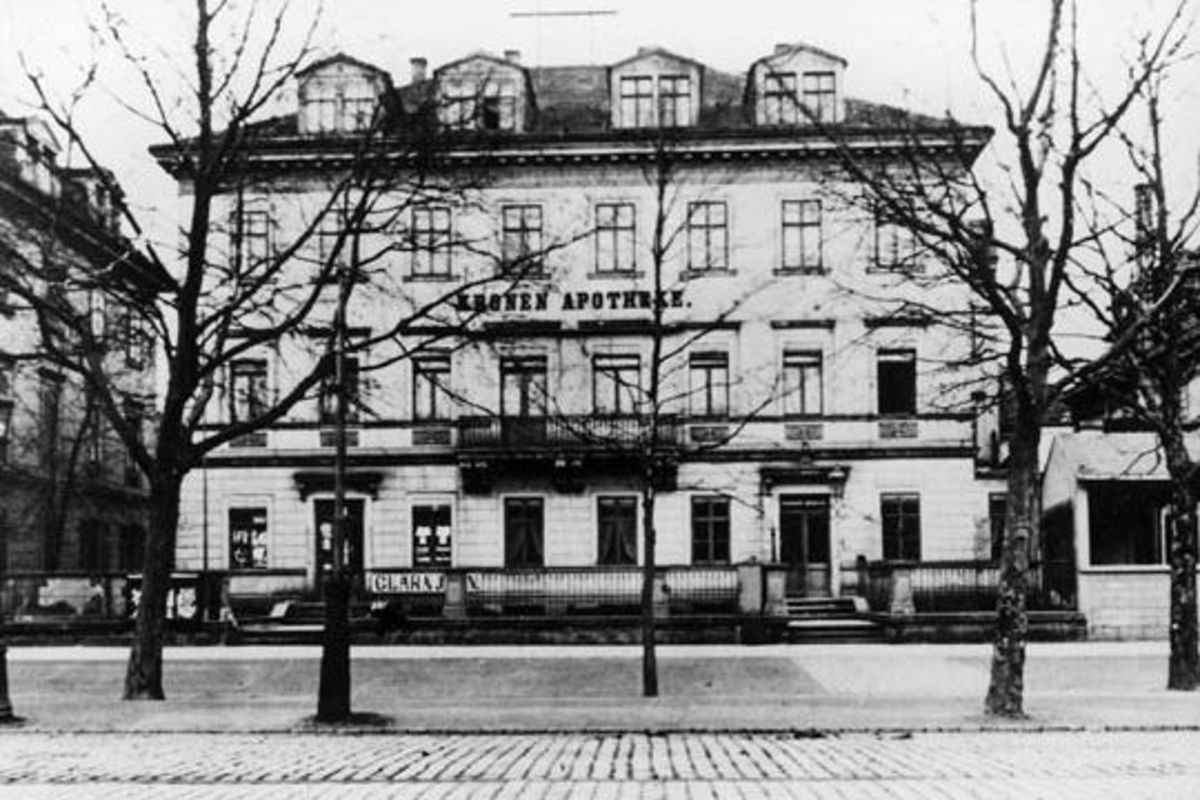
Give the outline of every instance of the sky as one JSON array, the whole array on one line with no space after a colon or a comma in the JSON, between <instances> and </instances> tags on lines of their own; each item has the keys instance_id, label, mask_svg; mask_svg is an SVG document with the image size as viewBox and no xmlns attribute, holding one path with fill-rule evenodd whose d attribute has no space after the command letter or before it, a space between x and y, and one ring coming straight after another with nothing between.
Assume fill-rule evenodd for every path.
<instances>
[{"instance_id":1,"label":"sky","mask_svg":"<svg viewBox=\"0 0 1200 800\"><path fill-rule=\"evenodd\" d=\"M1003 121L974 72L970 58L970 3L958 0L548 0L325 0L314 39L319 55L342 51L387 69L398 84L408 81L410 57L426 57L431 69L474 51L520 50L524 64L611 63L633 54L640 45L655 44L726 71L740 73L779 42L805 42L841 55L849 64L846 78L848 95L938 115L948 111L968 122L998 125ZM0 110L17 115L28 113L30 96L19 55L62 97L68 97L86 65L98 60L101 91L92 91L80 108L80 124L102 160L116 171L135 207L161 222L175 214L174 187L146 154L146 147L164 136L128 113L121 102L139 97L137 83L119 69L113 49L95 50L87 24L100 18L100 0L3 0L0 4ZM1081 0L1079 27L1088 74L1098 92L1118 86L1131 57L1134 32L1163 17L1174 0ZM1044 37L1045 0L979 0L980 52L992 73L1021 82L1034 66ZM192 0L111 0L111 8L131 23L130 40L166 71L187 69ZM1194 184L1200 135L1200 61L1180 70L1168 111L1168 133L1181 169ZM293 0L289 22L292 32L304 30L319 0ZM614 12L587 16L530 16L558 11ZM243 8L250 0L230 0Z\"/></svg>"}]
</instances>

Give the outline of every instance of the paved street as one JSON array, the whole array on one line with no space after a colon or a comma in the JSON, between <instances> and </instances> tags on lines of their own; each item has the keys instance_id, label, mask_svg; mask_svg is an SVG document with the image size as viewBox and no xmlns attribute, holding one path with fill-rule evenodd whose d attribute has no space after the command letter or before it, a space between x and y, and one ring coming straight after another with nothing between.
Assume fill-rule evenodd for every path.
<instances>
[{"instance_id":1,"label":"paved street","mask_svg":"<svg viewBox=\"0 0 1200 800\"><path fill-rule=\"evenodd\" d=\"M1200 732L971 733L895 735L847 734L814 738L780 734L368 734L346 735L282 734L58 734L14 731L0 733L0 798L134 798L461 797L634 797L993 798L1200 797Z\"/></svg>"}]
</instances>

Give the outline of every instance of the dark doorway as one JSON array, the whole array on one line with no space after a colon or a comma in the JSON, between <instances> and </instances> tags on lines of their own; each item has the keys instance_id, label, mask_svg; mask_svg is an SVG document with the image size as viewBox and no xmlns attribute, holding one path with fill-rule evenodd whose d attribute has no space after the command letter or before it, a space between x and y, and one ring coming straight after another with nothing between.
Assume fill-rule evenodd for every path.
<instances>
[{"instance_id":1,"label":"dark doorway","mask_svg":"<svg viewBox=\"0 0 1200 800\"><path fill-rule=\"evenodd\" d=\"M782 495L780 499L780 559L787 567L786 591L790 594L810 596L828 596L830 592L830 511L828 495Z\"/></svg>"},{"instance_id":2,"label":"dark doorway","mask_svg":"<svg viewBox=\"0 0 1200 800\"><path fill-rule=\"evenodd\" d=\"M344 504L343 539L343 563L352 574L360 574L363 567L363 535L364 501L360 499L347 499ZM317 572L319 581L333 568L334 501L330 499L319 499L314 501L315 526L317 534Z\"/></svg>"}]
</instances>

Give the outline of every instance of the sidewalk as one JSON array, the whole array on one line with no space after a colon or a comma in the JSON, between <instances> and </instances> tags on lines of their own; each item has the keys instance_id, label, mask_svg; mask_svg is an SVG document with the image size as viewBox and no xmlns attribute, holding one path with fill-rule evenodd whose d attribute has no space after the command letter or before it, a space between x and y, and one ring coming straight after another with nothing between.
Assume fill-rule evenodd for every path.
<instances>
[{"instance_id":1,"label":"sidewalk","mask_svg":"<svg viewBox=\"0 0 1200 800\"><path fill-rule=\"evenodd\" d=\"M1200 694L1165 691L1167 644L1158 642L1030 644L1026 672L1026 721L1002 722L981 713L992 649L987 645L660 646L659 653L660 698L640 698L640 648L627 646L357 647L353 650L353 709L387 719L338 729L348 731L802 731L1163 728L1200 729ZM9 649L9 695L26 728L47 731L136 731L291 732L313 730L320 651L317 647L200 647L167 649L165 670L167 702L130 704L119 700L127 650L123 648L43 647Z\"/></svg>"}]
</instances>

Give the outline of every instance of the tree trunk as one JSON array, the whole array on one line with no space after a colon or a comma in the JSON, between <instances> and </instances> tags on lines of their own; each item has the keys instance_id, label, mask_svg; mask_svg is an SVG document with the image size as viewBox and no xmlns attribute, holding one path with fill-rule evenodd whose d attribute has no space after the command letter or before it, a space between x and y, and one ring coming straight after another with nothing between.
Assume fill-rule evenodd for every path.
<instances>
[{"instance_id":1,"label":"tree trunk","mask_svg":"<svg viewBox=\"0 0 1200 800\"><path fill-rule=\"evenodd\" d=\"M1197 496L1192 484L1194 467L1179 429L1164 437L1168 469L1172 479L1172 497L1169 511L1168 544L1170 575L1170 645L1168 690L1194 691L1200 683L1200 637L1198 633L1196 565L1197 549Z\"/></svg>"},{"instance_id":2,"label":"tree trunk","mask_svg":"<svg viewBox=\"0 0 1200 800\"><path fill-rule=\"evenodd\" d=\"M162 660L163 632L166 606L174 560L175 541L178 522L181 480L173 475L152 479L150 497L150 526L146 540L142 582L134 636L125 680L124 700L164 700Z\"/></svg>"},{"instance_id":3,"label":"tree trunk","mask_svg":"<svg viewBox=\"0 0 1200 800\"><path fill-rule=\"evenodd\" d=\"M643 475L642 504L644 537L643 546L643 573L641 606L642 618L642 642L643 646L642 675L643 697L658 697L658 681L656 655L656 638L654 610L654 590L656 566L655 554L656 542L655 518L656 490L652 468Z\"/></svg>"},{"instance_id":4,"label":"tree trunk","mask_svg":"<svg viewBox=\"0 0 1200 800\"><path fill-rule=\"evenodd\" d=\"M334 569L327 575L323 584L325 605L324 634L320 669L317 719L325 723L349 720L351 713L351 691L349 604L351 580L346 569Z\"/></svg>"},{"instance_id":5,"label":"tree trunk","mask_svg":"<svg viewBox=\"0 0 1200 800\"><path fill-rule=\"evenodd\" d=\"M1023 717L1023 681L1028 622L1026 602L1031 547L1039 540L1039 465L1040 423L1025 409L1019 409L1010 449L1005 534L1002 552L990 683L985 705L988 714L1006 717Z\"/></svg>"}]
</instances>

